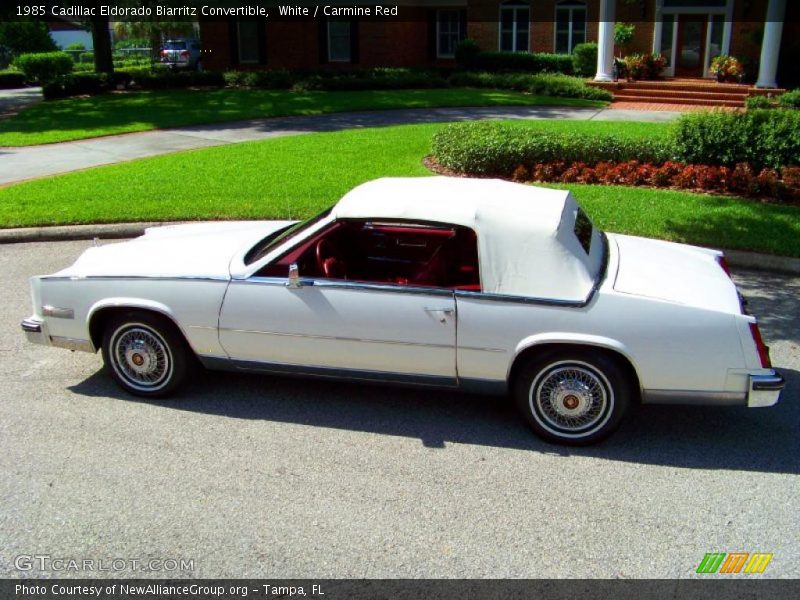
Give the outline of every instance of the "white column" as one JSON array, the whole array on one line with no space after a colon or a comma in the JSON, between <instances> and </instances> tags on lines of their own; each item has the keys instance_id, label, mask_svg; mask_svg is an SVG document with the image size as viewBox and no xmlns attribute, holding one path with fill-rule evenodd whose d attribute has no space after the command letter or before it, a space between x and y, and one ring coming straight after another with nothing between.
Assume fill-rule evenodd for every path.
<instances>
[{"instance_id":1,"label":"white column","mask_svg":"<svg viewBox=\"0 0 800 600\"><path fill-rule=\"evenodd\" d=\"M613 81L614 41L614 12L616 0L600 0L600 11L598 41L598 58L597 71L594 81Z\"/></svg>"},{"instance_id":2,"label":"white column","mask_svg":"<svg viewBox=\"0 0 800 600\"><path fill-rule=\"evenodd\" d=\"M758 79L755 87L764 88L778 88L776 78L780 49L781 38L786 5L786 0L769 0L762 44Z\"/></svg>"}]
</instances>

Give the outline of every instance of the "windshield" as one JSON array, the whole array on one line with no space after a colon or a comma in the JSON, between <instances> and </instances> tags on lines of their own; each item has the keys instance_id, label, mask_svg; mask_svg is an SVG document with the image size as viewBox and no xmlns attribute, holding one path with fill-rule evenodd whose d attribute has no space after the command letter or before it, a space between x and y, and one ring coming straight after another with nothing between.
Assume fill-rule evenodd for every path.
<instances>
[{"instance_id":1,"label":"windshield","mask_svg":"<svg viewBox=\"0 0 800 600\"><path fill-rule=\"evenodd\" d=\"M310 219L289 225L270 234L255 245L247 254L244 259L245 265L249 265L257 261L262 258L279 245L293 238L329 215L333 207L330 207Z\"/></svg>"},{"instance_id":2,"label":"windshield","mask_svg":"<svg viewBox=\"0 0 800 600\"><path fill-rule=\"evenodd\" d=\"M185 41L167 41L164 45L164 50L184 50L187 46Z\"/></svg>"}]
</instances>

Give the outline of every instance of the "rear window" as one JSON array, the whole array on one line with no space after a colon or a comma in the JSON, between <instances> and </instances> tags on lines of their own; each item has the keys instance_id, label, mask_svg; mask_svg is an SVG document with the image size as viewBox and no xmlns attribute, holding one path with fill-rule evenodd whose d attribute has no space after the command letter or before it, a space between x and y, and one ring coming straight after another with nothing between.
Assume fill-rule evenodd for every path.
<instances>
[{"instance_id":1,"label":"rear window","mask_svg":"<svg viewBox=\"0 0 800 600\"><path fill-rule=\"evenodd\" d=\"M164 49L169 50L184 50L188 47L185 41L167 41L164 46Z\"/></svg>"},{"instance_id":2,"label":"rear window","mask_svg":"<svg viewBox=\"0 0 800 600\"><path fill-rule=\"evenodd\" d=\"M578 208L578 210L575 221L574 230L575 235L587 255L590 253L592 238L593 226L587 215L585 213L582 208Z\"/></svg>"}]
</instances>

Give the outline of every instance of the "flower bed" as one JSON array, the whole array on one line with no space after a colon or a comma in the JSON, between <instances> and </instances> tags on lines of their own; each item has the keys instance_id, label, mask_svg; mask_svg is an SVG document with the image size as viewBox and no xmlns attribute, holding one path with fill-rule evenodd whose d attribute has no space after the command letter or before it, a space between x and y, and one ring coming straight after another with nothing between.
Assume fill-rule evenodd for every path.
<instances>
[{"instance_id":1,"label":"flower bed","mask_svg":"<svg viewBox=\"0 0 800 600\"><path fill-rule=\"evenodd\" d=\"M722 166L690 165L668 161L660 165L633 160L624 162L599 162L592 166L582 162L571 162L557 161L533 164L529 166L519 165L512 174L512 179L519 182L540 182L602 184L667 188L728 194L757 198L773 199L794 204L800 203L800 167L785 167L780 170L765 168L759 172L754 170L746 163L741 163L732 168Z\"/></svg>"}]
</instances>

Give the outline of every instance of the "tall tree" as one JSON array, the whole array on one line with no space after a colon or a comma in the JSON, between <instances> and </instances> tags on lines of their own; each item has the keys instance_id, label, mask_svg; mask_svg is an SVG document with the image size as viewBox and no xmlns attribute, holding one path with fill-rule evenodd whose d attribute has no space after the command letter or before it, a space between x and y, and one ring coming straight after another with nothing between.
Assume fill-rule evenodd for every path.
<instances>
[{"instance_id":1,"label":"tall tree","mask_svg":"<svg viewBox=\"0 0 800 600\"><path fill-rule=\"evenodd\" d=\"M89 19L93 42L95 71L99 73L113 73L114 68L113 64L112 49L110 31L110 21L108 16L100 16L100 6L101 2L96 1L92 3L95 7L95 15Z\"/></svg>"}]
</instances>

